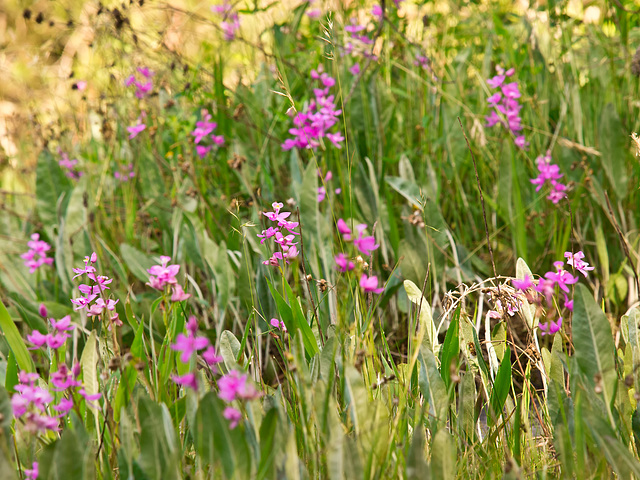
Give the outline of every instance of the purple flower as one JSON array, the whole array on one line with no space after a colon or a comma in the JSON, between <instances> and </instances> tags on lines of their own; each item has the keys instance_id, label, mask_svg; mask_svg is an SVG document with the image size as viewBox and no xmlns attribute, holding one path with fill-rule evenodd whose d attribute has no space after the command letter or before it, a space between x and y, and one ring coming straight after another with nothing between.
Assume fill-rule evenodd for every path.
<instances>
[{"instance_id":1,"label":"purple flower","mask_svg":"<svg viewBox=\"0 0 640 480\"><path fill-rule=\"evenodd\" d=\"M168 263L171 259L171 257L165 256L160 257L161 264L152 266L152 267L146 271L150 274L149 282L146 284L153 288L161 290L166 285L173 285L177 284L177 279L174 277L179 273L180 265L175 264L173 265L168 265Z\"/></svg>"},{"instance_id":2,"label":"purple flower","mask_svg":"<svg viewBox=\"0 0 640 480\"><path fill-rule=\"evenodd\" d=\"M487 84L492 88L496 88L500 87L503 83L505 79L505 75L497 75L492 78L487 80Z\"/></svg>"},{"instance_id":3,"label":"purple flower","mask_svg":"<svg viewBox=\"0 0 640 480\"><path fill-rule=\"evenodd\" d=\"M335 257L335 261L338 268L341 272L346 272L354 269L356 267L355 266L354 262L348 260L344 253L341 253L336 256Z\"/></svg>"},{"instance_id":4,"label":"purple flower","mask_svg":"<svg viewBox=\"0 0 640 480\"><path fill-rule=\"evenodd\" d=\"M31 480L35 480L38 478L39 472L38 465L37 461L32 463L32 468L30 469L24 469L25 479Z\"/></svg>"},{"instance_id":5,"label":"purple flower","mask_svg":"<svg viewBox=\"0 0 640 480\"><path fill-rule=\"evenodd\" d=\"M272 318L270 321L270 325L275 328L279 329L286 333L287 329L283 321L276 318Z\"/></svg>"},{"instance_id":6,"label":"purple flower","mask_svg":"<svg viewBox=\"0 0 640 480\"><path fill-rule=\"evenodd\" d=\"M559 317L557 321L558 322L550 321L545 324L539 324L538 326L541 331L541 335L553 334L557 333L560 329L562 322L563 318Z\"/></svg>"},{"instance_id":7,"label":"purple flower","mask_svg":"<svg viewBox=\"0 0 640 480\"><path fill-rule=\"evenodd\" d=\"M193 353L206 348L209 346L209 342L208 338L201 336L186 335L179 333L176 339L176 343L170 346L172 350L182 352L179 359L184 363L188 363Z\"/></svg>"},{"instance_id":8,"label":"purple flower","mask_svg":"<svg viewBox=\"0 0 640 480\"><path fill-rule=\"evenodd\" d=\"M182 376L174 375L173 374L172 379L176 384L184 386L193 390L197 392L198 388L197 379L195 373L188 373Z\"/></svg>"},{"instance_id":9,"label":"purple flower","mask_svg":"<svg viewBox=\"0 0 640 480\"><path fill-rule=\"evenodd\" d=\"M363 273L359 283L361 288L366 292L372 292L378 294L383 292L385 288L378 288L378 280L377 276L366 277L368 276Z\"/></svg>"},{"instance_id":10,"label":"purple flower","mask_svg":"<svg viewBox=\"0 0 640 480\"><path fill-rule=\"evenodd\" d=\"M371 12L373 16L378 17L382 17L384 13L382 8L380 5L376 4L377 5L374 5Z\"/></svg>"},{"instance_id":11,"label":"purple flower","mask_svg":"<svg viewBox=\"0 0 640 480\"><path fill-rule=\"evenodd\" d=\"M229 420L230 423L229 426L230 429L234 429L238 425L242 418L242 415L240 411L232 407L228 406L223 412L223 415L225 419Z\"/></svg>"},{"instance_id":12,"label":"purple flower","mask_svg":"<svg viewBox=\"0 0 640 480\"><path fill-rule=\"evenodd\" d=\"M379 245L375 243L375 239L373 236L369 236L365 237L363 233L367 227L365 224L361 224L356 227L359 233L358 238L354 239L354 244L359 251L363 254L367 256L371 255L372 251L378 249Z\"/></svg>"},{"instance_id":13,"label":"purple flower","mask_svg":"<svg viewBox=\"0 0 640 480\"><path fill-rule=\"evenodd\" d=\"M323 201L326 197L326 191L325 187L321 186L322 187L318 187L317 192L317 202L319 203Z\"/></svg>"},{"instance_id":14,"label":"purple flower","mask_svg":"<svg viewBox=\"0 0 640 480\"><path fill-rule=\"evenodd\" d=\"M583 252L579 251L574 254L568 251L563 254L567 259L566 263L574 268L585 276L585 279L588 275L588 271L592 271L595 267L591 266L586 262L582 260L585 256Z\"/></svg>"},{"instance_id":15,"label":"purple flower","mask_svg":"<svg viewBox=\"0 0 640 480\"><path fill-rule=\"evenodd\" d=\"M219 397L227 402L231 402L237 398L245 400L249 400L259 397L260 395L253 384L249 382L247 374L241 374L240 372L233 370L218 380Z\"/></svg>"},{"instance_id":16,"label":"purple flower","mask_svg":"<svg viewBox=\"0 0 640 480\"><path fill-rule=\"evenodd\" d=\"M209 366L213 367L223 361L223 357L216 354L215 350L213 346L209 346L201 355L205 361Z\"/></svg>"},{"instance_id":17,"label":"purple flower","mask_svg":"<svg viewBox=\"0 0 640 480\"><path fill-rule=\"evenodd\" d=\"M131 126L127 127L127 131L129 132L129 139L133 139L134 138L140 133L146 129L146 125L142 123L138 123L138 124Z\"/></svg>"},{"instance_id":18,"label":"purple flower","mask_svg":"<svg viewBox=\"0 0 640 480\"><path fill-rule=\"evenodd\" d=\"M341 218L337 221L337 228L339 232L343 235L343 239L346 241L350 241L352 239L351 235L352 233L351 229L347 226L346 222Z\"/></svg>"},{"instance_id":19,"label":"purple flower","mask_svg":"<svg viewBox=\"0 0 640 480\"><path fill-rule=\"evenodd\" d=\"M39 239L39 233L35 233L30 236L31 240L26 243L29 249L26 253L19 255L25 260L24 265L29 268L29 273L34 273L37 269L43 265L53 265L53 258L47 257L47 253L52 247L46 242Z\"/></svg>"},{"instance_id":20,"label":"purple flower","mask_svg":"<svg viewBox=\"0 0 640 480\"><path fill-rule=\"evenodd\" d=\"M177 302L186 300L191 297L191 294L185 293L181 285L176 283L173 287L173 292L171 297L171 301L173 302Z\"/></svg>"},{"instance_id":21,"label":"purple flower","mask_svg":"<svg viewBox=\"0 0 640 480\"><path fill-rule=\"evenodd\" d=\"M349 70L352 75L356 76L360 73L361 69L359 63L355 63Z\"/></svg>"},{"instance_id":22,"label":"purple flower","mask_svg":"<svg viewBox=\"0 0 640 480\"><path fill-rule=\"evenodd\" d=\"M521 290L525 290L533 286L532 278L527 274L526 274L524 279L520 280L521 279L512 279L512 285L517 289Z\"/></svg>"}]
</instances>

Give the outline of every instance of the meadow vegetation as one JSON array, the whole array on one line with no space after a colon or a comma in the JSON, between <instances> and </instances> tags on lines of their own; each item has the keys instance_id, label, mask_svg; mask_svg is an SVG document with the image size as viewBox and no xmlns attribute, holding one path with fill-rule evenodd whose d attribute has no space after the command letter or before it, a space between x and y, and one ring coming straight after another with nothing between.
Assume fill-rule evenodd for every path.
<instances>
[{"instance_id":1,"label":"meadow vegetation","mask_svg":"<svg viewBox=\"0 0 640 480\"><path fill-rule=\"evenodd\" d=\"M0 166L0 471L1 479L259 479L640 478L640 139L640 3L626 0L519 2L421 0L164 2L155 0L97 1L73 0L10 6L4 16L5 70L1 87L20 115L2 124Z\"/></svg>"}]
</instances>

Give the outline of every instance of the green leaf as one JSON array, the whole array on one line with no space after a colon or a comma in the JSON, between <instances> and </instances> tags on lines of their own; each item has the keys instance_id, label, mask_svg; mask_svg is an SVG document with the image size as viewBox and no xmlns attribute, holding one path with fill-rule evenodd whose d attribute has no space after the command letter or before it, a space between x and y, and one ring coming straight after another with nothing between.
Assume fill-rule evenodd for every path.
<instances>
[{"instance_id":1,"label":"green leaf","mask_svg":"<svg viewBox=\"0 0 640 480\"><path fill-rule=\"evenodd\" d=\"M511 355L510 348L507 348L497 373L491 394L490 402L491 414L494 424L502 414L506 399L509 393L511 386Z\"/></svg>"},{"instance_id":2,"label":"green leaf","mask_svg":"<svg viewBox=\"0 0 640 480\"><path fill-rule=\"evenodd\" d=\"M251 470L251 459L249 455L246 440L239 427L233 430L229 429L228 421L223 417L224 404L214 392L210 392L201 399L200 404L196 413L195 422L191 427L195 448L203 465L214 465L217 461L221 462L225 478L248 478Z\"/></svg>"},{"instance_id":3,"label":"green leaf","mask_svg":"<svg viewBox=\"0 0 640 480\"><path fill-rule=\"evenodd\" d=\"M410 205L417 207L422 211L421 202L421 193L420 189L416 183L399 177L389 176L385 176L385 182L412 204Z\"/></svg>"},{"instance_id":4,"label":"green leaf","mask_svg":"<svg viewBox=\"0 0 640 480\"><path fill-rule=\"evenodd\" d=\"M422 419L414 426L413 436L407 457L406 466L406 476L407 480L427 480L431 478L431 472L426 461L425 446L426 437L425 434L425 428Z\"/></svg>"},{"instance_id":5,"label":"green leaf","mask_svg":"<svg viewBox=\"0 0 640 480\"><path fill-rule=\"evenodd\" d=\"M275 442L276 429L278 424L278 412L277 408L271 408L266 414L262 421L260 428L260 462L257 475L257 479L269 478L274 478L274 474L273 467L275 456L277 452L277 446Z\"/></svg>"},{"instance_id":6,"label":"green leaf","mask_svg":"<svg viewBox=\"0 0 640 480\"><path fill-rule=\"evenodd\" d=\"M58 214L59 202L64 194L60 208L63 213L66 209L66 203L68 200L68 194L72 188L72 184L51 154L48 150L44 150L40 155L36 167L36 206L39 218L43 225L48 237L51 239L55 238L54 229L58 222Z\"/></svg>"},{"instance_id":7,"label":"green leaf","mask_svg":"<svg viewBox=\"0 0 640 480\"><path fill-rule=\"evenodd\" d=\"M289 284L285 281L285 290L291 306L296 327L300 329L307 354L312 357L319 352L316 339L310 326L302 310L300 303L300 299L295 297Z\"/></svg>"},{"instance_id":8,"label":"green leaf","mask_svg":"<svg viewBox=\"0 0 640 480\"><path fill-rule=\"evenodd\" d=\"M615 107L612 103L608 103L604 108L600 116L599 131L599 149L602 153L602 166L611 184L614 188L618 198L624 198L627 194L628 179L627 170L629 152L626 147L628 135L621 122Z\"/></svg>"},{"instance_id":9,"label":"green leaf","mask_svg":"<svg viewBox=\"0 0 640 480\"><path fill-rule=\"evenodd\" d=\"M440 352L441 356L441 368L440 373L448 391L451 384L451 373L452 369L458 370L457 369L458 358L460 349L459 342L459 324L460 308L457 308L450 323Z\"/></svg>"},{"instance_id":10,"label":"green leaf","mask_svg":"<svg viewBox=\"0 0 640 480\"><path fill-rule=\"evenodd\" d=\"M586 286L577 283L574 298L574 311L572 324L573 332L573 342L575 349L575 355L579 368L586 377L587 382L595 388L596 382L601 388L605 403L609 406L614 397L614 390L617 379L614 361L615 350L611 328L605 315L596 302Z\"/></svg>"},{"instance_id":11,"label":"green leaf","mask_svg":"<svg viewBox=\"0 0 640 480\"><path fill-rule=\"evenodd\" d=\"M457 455L455 443L451 434L445 429L439 429L433 439L431 447L431 471L433 478L444 480L452 479L456 478L456 465Z\"/></svg>"},{"instance_id":12,"label":"green leaf","mask_svg":"<svg viewBox=\"0 0 640 480\"><path fill-rule=\"evenodd\" d=\"M85 390L90 396L99 392L99 383L97 373L98 354L97 343L97 338L95 330L92 331L85 344L80 361L83 372L83 382ZM87 402L87 405L92 406L91 402Z\"/></svg>"},{"instance_id":13,"label":"green leaf","mask_svg":"<svg viewBox=\"0 0 640 480\"><path fill-rule=\"evenodd\" d=\"M20 369L29 372L34 372L35 368L29 352L15 323L2 302L0 300L0 327Z\"/></svg>"},{"instance_id":14,"label":"green leaf","mask_svg":"<svg viewBox=\"0 0 640 480\"><path fill-rule=\"evenodd\" d=\"M429 412L435 419L438 424L444 425L447 418L447 412L449 405L449 398L446 387L442 378L438 371L435 356L431 350L424 346L421 346L418 358L420 363L420 367L418 379L418 383L422 394L429 405Z\"/></svg>"},{"instance_id":15,"label":"green leaf","mask_svg":"<svg viewBox=\"0 0 640 480\"><path fill-rule=\"evenodd\" d=\"M174 430L169 413L165 404L157 404L145 397L141 397L138 403L138 410L140 430L140 450L139 465L150 480L166 480L179 478L177 467L178 446Z\"/></svg>"},{"instance_id":16,"label":"green leaf","mask_svg":"<svg viewBox=\"0 0 640 480\"><path fill-rule=\"evenodd\" d=\"M139 280L146 283L149 279L149 274L147 270L157 263L143 252L128 244L122 243L120 246L120 251L123 261L128 267L131 273Z\"/></svg>"},{"instance_id":17,"label":"green leaf","mask_svg":"<svg viewBox=\"0 0 640 480\"><path fill-rule=\"evenodd\" d=\"M431 306L429 304L424 298L420 289L410 280L404 280L403 285L408 297L411 302L416 305L419 310L419 314L420 328L423 329L427 336L428 344L434 351L438 344L437 331L432 316Z\"/></svg>"}]
</instances>

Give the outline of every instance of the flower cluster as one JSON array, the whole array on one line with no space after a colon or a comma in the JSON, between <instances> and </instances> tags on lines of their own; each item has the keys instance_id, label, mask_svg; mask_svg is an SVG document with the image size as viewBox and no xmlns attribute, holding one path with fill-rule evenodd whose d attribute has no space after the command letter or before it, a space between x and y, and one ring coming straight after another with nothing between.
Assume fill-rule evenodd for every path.
<instances>
[{"instance_id":1,"label":"flower cluster","mask_svg":"<svg viewBox=\"0 0 640 480\"><path fill-rule=\"evenodd\" d=\"M330 129L336 125L341 111L335 105L334 95L329 95L330 88L335 85L335 79L323 72L322 64L315 70L311 70L311 78L319 82L323 88L314 88L315 99L310 104L304 113L297 113L294 117L293 122L295 127L288 131L295 137L286 140L282 145L283 150L290 150L294 148L315 149L322 144L322 138L327 137L337 148L341 148L341 143L344 139L340 132L330 133Z\"/></svg>"},{"instance_id":2,"label":"flower cluster","mask_svg":"<svg viewBox=\"0 0 640 480\"><path fill-rule=\"evenodd\" d=\"M322 202L326 197L326 193L327 193L325 185L321 185L317 190L317 199L318 203ZM324 183L326 184L332 180L333 176L330 170L324 176ZM334 190L335 194L341 194L341 188L337 188ZM322 171L318 168L318 175L321 179L323 176Z\"/></svg>"},{"instance_id":3,"label":"flower cluster","mask_svg":"<svg viewBox=\"0 0 640 480\"><path fill-rule=\"evenodd\" d=\"M76 180L80 178L84 174L76 168L79 162L77 159L71 160L66 152L63 152L59 147L58 152L61 158L58 162L59 166L65 170L65 175L69 178Z\"/></svg>"},{"instance_id":4,"label":"flower cluster","mask_svg":"<svg viewBox=\"0 0 640 480\"><path fill-rule=\"evenodd\" d=\"M114 173L114 177L121 182L126 182L130 179L134 178L135 177L135 173L133 170L133 164L129 162L124 168L119 170Z\"/></svg>"},{"instance_id":5,"label":"flower cluster","mask_svg":"<svg viewBox=\"0 0 640 480\"><path fill-rule=\"evenodd\" d=\"M222 361L222 357L217 355L214 348L210 343L207 337L197 335L198 326L196 316L191 316L187 323L187 334L179 333L175 343L171 345L171 349L175 351L181 352L180 359L182 363L189 363L192 357L200 351L204 350L199 354L212 369L213 373L217 373L217 369L216 365ZM172 379L175 383L192 389L198 391L197 377L195 372L190 372L181 376L173 376Z\"/></svg>"},{"instance_id":6,"label":"flower cluster","mask_svg":"<svg viewBox=\"0 0 640 480\"><path fill-rule=\"evenodd\" d=\"M28 268L30 273L34 273L37 269L43 265L53 265L53 258L47 257L47 253L52 247L46 242L40 239L39 234L35 233L30 236L31 240L26 243L30 250L20 255L24 260L24 265Z\"/></svg>"},{"instance_id":7,"label":"flower cluster","mask_svg":"<svg viewBox=\"0 0 640 480\"><path fill-rule=\"evenodd\" d=\"M343 219L337 220L337 228L343 239L347 242L352 242L358 252L366 256L371 256L372 252L380 246L375 243L375 238L372 236L366 236L364 232L367 228L367 224L360 224L355 227L358 234L355 238L352 231ZM362 272L359 283L364 292L382 293L385 288L378 288L378 279L376 275L368 276ZM348 258L344 253L340 253L334 257L338 270L344 273L355 269L355 263ZM360 256L356 258L360 264L366 265Z\"/></svg>"},{"instance_id":8,"label":"flower cluster","mask_svg":"<svg viewBox=\"0 0 640 480\"><path fill-rule=\"evenodd\" d=\"M53 401L53 397L47 390L37 386L35 383L39 378L38 374L21 371L18 377L19 383L14 387L16 392L12 396L11 401L14 417L20 418L24 421L26 431L34 433L43 432L47 430L59 431L59 418L50 416L47 412L47 405Z\"/></svg>"},{"instance_id":9,"label":"flower cluster","mask_svg":"<svg viewBox=\"0 0 640 480\"><path fill-rule=\"evenodd\" d=\"M294 230L299 226L299 222L292 222L287 220L292 212L282 212L283 204L275 201L272 205L273 211L263 213L270 221L277 224L275 227L271 226L257 235L261 240L262 244L270 238L274 238L274 242L278 245L279 251L275 251L269 259L263 262L263 264L277 266L281 260L288 264L290 260L298 256L297 242L294 242L295 236L300 234ZM282 233L286 230L285 234Z\"/></svg>"},{"instance_id":10,"label":"flower cluster","mask_svg":"<svg viewBox=\"0 0 640 480\"><path fill-rule=\"evenodd\" d=\"M236 400L249 401L260 397L260 392L258 392L253 383L249 380L248 375L235 371L231 371L226 375L223 376L217 381L219 390L218 396L223 400L230 403ZM235 428L238 424L242 417L241 412L232 406L227 406L222 414L230 423L230 428Z\"/></svg>"},{"instance_id":11,"label":"flower cluster","mask_svg":"<svg viewBox=\"0 0 640 480\"><path fill-rule=\"evenodd\" d=\"M233 10L233 5L227 0L221 5L212 6L210 10L222 16L223 20L220 24L220 28L222 29L225 41L231 41L235 39L236 33L240 26L239 14Z\"/></svg>"},{"instance_id":12,"label":"flower cluster","mask_svg":"<svg viewBox=\"0 0 640 480\"><path fill-rule=\"evenodd\" d=\"M204 111L202 120L196 123L196 127L190 134L195 137L196 150L199 156L203 159L215 145L220 146L224 144L224 136L212 134L217 127L216 123L210 121L212 117L209 113L205 112ZM207 145L200 143L205 139L209 138L213 142Z\"/></svg>"},{"instance_id":13,"label":"flower cluster","mask_svg":"<svg viewBox=\"0 0 640 480\"><path fill-rule=\"evenodd\" d=\"M97 262L97 255L94 251L89 257L85 257L83 267L73 269L75 274L74 279L86 274L90 284L80 284L78 288L82 295L70 301L75 305L74 310L86 310L87 316L100 316L106 310L111 313L108 314L111 322L107 328L111 329L111 323L121 327L122 323L118 314L115 310L119 300L105 299L104 294L109 289L108 285L114 281L106 276L98 275L96 269L93 265Z\"/></svg>"},{"instance_id":14,"label":"flower cluster","mask_svg":"<svg viewBox=\"0 0 640 480\"><path fill-rule=\"evenodd\" d=\"M542 306L544 301L547 307L551 307L553 303L553 299L556 294L556 288L562 292L564 299L564 307L569 311L573 311L573 299L569 298L570 291L569 286L578 282L579 278L564 268L564 262L558 261L554 263L555 271L550 271L545 273L544 277L536 281L527 275L524 279L516 279L512 280L512 284L515 289L522 292L530 303ZM566 263L582 274L587 277L589 271L595 269L583 260L584 256L584 252L580 251L574 254L571 252L565 252ZM550 320L545 324L539 324L542 335L551 334L556 333L561 328L563 317L560 316L556 321Z\"/></svg>"},{"instance_id":15,"label":"flower cluster","mask_svg":"<svg viewBox=\"0 0 640 480\"><path fill-rule=\"evenodd\" d=\"M558 181L563 175L559 173L559 166L551 163L551 154L548 150L545 156L539 156L536 160L536 162L539 173L537 177L530 180L532 184L536 185L536 192L541 190L547 182L550 184L551 188L547 199L556 204L566 196L567 186Z\"/></svg>"},{"instance_id":16,"label":"flower cluster","mask_svg":"<svg viewBox=\"0 0 640 480\"><path fill-rule=\"evenodd\" d=\"M348 34L348 38L345 43L343 55L350 55L354 57L363 57L372 61L377 61L378 57L372 53L372 47L374 43L374 39L367 35L367 25L358 23L352 19L350 24L345 26L345 30ZM382 20L382 10L380 6L374 6L373 15L378 20ZM375 14L379 12L379 16Z\"/></svg>"},{"instance_id":17,"label":"flower cluster","mask_svg":"<svg viewBox=\"0 0 640 480\"><path fill-rule=\"evenodd\" d=\"M141 100L151 92L153 87L152 77L156 74L146 67L139 67L137 71L141 76L143 80L138 80L135 74L130 75L125 82L126 87L134 86L136 90L134 95ZM126 128L129 133L129 139L133 139L140 133L146 129L146 124L142 121L146 115L142 110L136 124Z\"/></svg>"},{"instance_id":18,"label":"flower cluster","mask_svg":"<svg viewBox=\"0 0 640 480\"><path fill-rule=\"evenodd\" d=\"M148 285L157 290L164 290L166 286L171 286L172 292L171 301L176 302L185 300L191 297L191 294L185 293L182 286L177 281L176 276L180 269L180 265L175 264L171 265L168 264L172 257L164 256L160 257L161 264L152 266L152 267L146 271L150 274Z\"/></svg>"},{"instance_id":19,"label":"flower cluster","mask_svg":"<svg viewBox=\"0 0 640 480\"><path fill-rule=\"evenodd\" d=\"M48 319L54 331L45 335L37 330L33 330L32 333L27 335L27 341L35 346L30 349L37 349L46 346L52 349L57 349L61 347L70 336L67 332L71 331L75 328L71 323L71 317L68 315L57 321L52 318Z\"/></svg>"},{"instance_id":20,"label":"flower cluster","mask_svg":"<svg viewBox=\"0 0 640 480\"><path fill-rule=\"evenodd\" d=\"M489 97L487 101L494 110L486 117L487 127L492 127L497 124L502 124L511 131L516 138L514 142L517 147L524 149L529 145L523 134L520 133L523 128L521 122L520 111L522 108L518 100L521 96L517 82L505 83L506 79L514 74L514 69L512 68L506 71L501 67L496 68L498 74L491 79L487 80L487 84L494 89L500 89L500 91ZM506 118L506 122L496 113L498 112Z\"/></svg>"},{"instance_id":21,"label":"flower cluster","mask_svg":"<svg viewBox=\"0 0 640 480\"><path fill-rule=\"evenodd\" d=\"M142 99L151 92L153 87L153 83L151 78L156 74L150 70L146 67L139 67L136 71L142 76L143 80L141 82L137 79L135 74L130 75L125 82L125 87L134 86L136 89L135 95L138 99Z\"/></svg>"}]
</instances>

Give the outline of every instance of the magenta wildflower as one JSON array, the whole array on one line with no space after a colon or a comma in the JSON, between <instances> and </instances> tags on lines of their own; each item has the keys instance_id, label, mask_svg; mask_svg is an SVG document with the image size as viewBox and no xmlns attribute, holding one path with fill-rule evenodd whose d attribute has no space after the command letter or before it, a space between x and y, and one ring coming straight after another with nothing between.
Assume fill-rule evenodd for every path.
<instances>
[{"instance_id":1,"label":"magenta wildflower","mask_svg":"<svg viewBox=\"0 0 640 480\"><path fill-rule=\"evenodd\" d=\"M527 274L526 274L524 279L520 280L521 279L512 279L512 284L516 289L521 290L525 290L532 287L533 285L532 278Z\"/></svg>"},{"instance_id":2,"label":"magenta wildflower","mask_svg":"<svg viewBox=\"0 0 640 480\"><path fill-rule=\"evenodd\" d=\"M591 266L586 262L582 260L585 256L583 252L579 251L574 254L568 251L563 254L567 259L566 263L571 266L584 275L585 279L587 277L588 271L592 271L595 267Z\"/></svg>"},{"instance_id":3,"label":"magenta wildflower","mask_svg":"<svg viewBox=\"0 0 640 480\"><path fill-rule=\"evenodd\" d=\"M382 5L375 4L377 5L374 5L371 12L374 17L376 17L380 18L383 16L384 12L381 6Z\"/></svg>"},{"instance_id":4,"label":"magenta wildflower","mask_svg":"<svg viewBox=\"0 0 640 480\"><path fill-rule=\"evenodd\" d=\"M279 329L286 333L287 329L283 321L276 318L272 318L270 321L270 325L275 328Z\"/></svg>"},{"instance_id":5,"label":"magenta wildflower","mask_svg":"<svg viewBox=\"0 0 640 480\"><path fill-rule=\"evenodd\" d=\"M297 243L293 241L296 235L300 234L292 230L300 224L297 222L290 222L287 220L292 212L281 212L283 204L275 201L272 205L273 211L269 212L263 212L263 215L273 222L277 222L277 227L271 227L256 236L262 239L261 243L270 238L274 238L275 243L278 245L278 250L274 252L268 260L263 261L263 264L277 266L282 260L286 263L298 256ZM287 235L282 234L281 228L285 229L291 234Z\"/></svg>"},{"instance_id":6,"label":"magenta wildflower","mask_svg":"<svg viewBox=\"0 0 640 480\"><path fill-rule=\"evenodd\" d=\"M346 241L350 241L352 238L351 236L352 232L351 230L347 225L346 223L342 218L337 221L337 228L339 232L343 235L343 239Z\"/></svg>"},{"instance_id":7,"label":"magenta wildflower","mask_svg":"<svg viewBox=\"0 0 640 480\"><path fill-rule=\"evenodd\" d=\"M31 469L24 469L25 479L30 480L35 480L38 478L39 472L38 463L33 461Z\"/></svg>"},{"instance_id":8,"label":"magenta wildflower","mask_svg":"<svg viewBox=\"0 0 640 480\"><path fill-rule=\"evenodd\" d=\"M538 326L541 331L541 335L554 334L560 330L562 323L563 318L559 316L557 322L549 321L545 324L539 324Z\"/></svg>"},{"instance_id":9,"label":"magenta wildflower","mask_svg":"<svg viewBox=\"0 0 640 480\"><path fill-rule=\"evenodd\" d=\"M161 264L152 266L152 267L146 271L150 274L149 282L146 284L154 288L160 290L164 289L165 285L173 285L177 284L177 279L175 278L180 269L180 265L175 264L173 265L168 265L168 263L171 259L171 257L165 256L160 257Z\"/></svg>"},{"instance_id":10,"label":"magenta wildflower","mask_svg":"<svg viewBox=\"0 0 640 480\"><path fill-rule=\"evenodd\" d=\"M344 253L341 253L336 256L335 257L335 261L338 268L341 272L346 272L354 269L356 267L355 266L354 262L348 260Z\"/></svg>"},{"instance_id":11,"label":"magenta wildflower","mask_svg":"<svg viewBox=\"0 0 640 480\"><path fill-rule=\"evenodd\" d=\"M238 13L233 11L233 5L227 0L221 5L217 5L210 8L215 13L222 15L223 19L220 23L220 28L222 29L224 38L227 41L231 41L235 39L236 33L240 26L240 22Z\"/></svg>"},{"instance_id":12,"label":"magenta wildflower","mask_svg":"<svg viewBox=\"0 0 640 480\"><path fill-rule=\"evenodd\" d=\"M225 419L229 420L230 423L229 426L230 429L234 429L238 425L242 418L241 412L233 407L227 406L223 412L223 415Z\"/></svg>"},{"instance_id":13,"label":"magenta wildflower","mask_svg":"<svg viewBox=\"0 0 640 480\"><path fill-rule=\"evenodd\" d=\"M197 392L198 388L197 378L195 373L188 373L182 376L174 375L172 377L173 382L177 384L185 387L190 388Z\"/></svg>"},{"instance_id":14,"label":"magenta wildflower","mask_svg":"<svg viewBox=\"0 0 640 480\"><path fill-rule=\"evenodd\" d=\"M361 69L359 63L355 63L349 70L349 71L353 76L357 76L360 73Z\"/></svg>"},{"instance_id":15,"label":"magenta wildflower","mask_svg":"<svg viewBox=\"0 0 640 480\"><path fill-rule=\"evenodd\" d=\"M494 89L500 88L500 91L490 96L487 101L491 107L495 109L486 118L486 127L492 127L500 123L513 133L515 137L514 142L517 147L524 149L528 146L526 138L518 133L523 129L521 122L521 118L519 114L522 107L518 101L521 95L517 81L505 84L505 79L513 74L515 70L509 69L506 73L502 67L497 67L498 74L492 78L487 80L487 84ZM496 110L506 117L506 123L497 115Z\"/></svg>"},{"instance_id":16,"label":"magenta wildflower","mask_svg":"<svg viewBox=\"0 0 640 480\"><path fill-rule=\"evenodd\" d=\"M361 288L366 292L372 292L378 294L383 292L385 288L378 288L378 280L377 276L366 277L368 276L363 273L359 283Z\"/></svg>"},{"instance_id":17,"label":"magenta wildflower","mask_svg":"<svg viewBox=\"0 0 640 480\"><path fill-rule=\"evenodd\" d=\"M184 363L188 363L193 353L195 353L199 350L203 350L209 346L209 339L203 336L196 336L189 331L187 336L182 333L179 333L176 339L176 343L170 346L172 350L182 352L179 359Z\"/></svg>"},{"instance_id":18,"label":"magenta wildflower","mask_svg":"<svg viewBox=\"0 0 640 480\"><path fill-rule=\"evenodd\" d=\"M46 307L42 302L39 306L39 315L44 318L46 318L48 314L48 312Z\"/></svg>"},{"instance_id":19,"label":"magenta wildflower","mask_svg":"<svg viewBox=\"0 0 640 480\"><path fill-rule=\"evenodd\" d=\"M216 354L215 350L213 346L209 346L201 355L207 364L214 369L215 374L215 366L223 361L223 357Z\"/></svg>"},{"instance_id":20,"label":"magenta wildflower","mask_svg":"<svg viewBox=\"0 0 640 480\"><path fill-rule=\"evenodd\" d=\"M173 292L171 297L171 301L174 302L178 302L186 300L191 297L191 294L185 293L181 285L177 284L173 286Z\"/></svg>"},{"instance_id":21,"label":"magenta wildflower","mask_svg":"<svg viewBox=\"0 0 640 480\"><path fill-rule=\"evenodd\" d=\"M129 132L129 139L133 139L134 138L140 133L146 129L146 125L143 123L138 123L138 124L131 126L127 127L127 131Z\"/></svg>"},{"instance_id":22,"label":"magenta wildflower","mask_svg":"<svg viewBox=\"0 0 640 480\"><path fill-rule=\"evenodd\" d=\"M29 268L29 273L34 273L37 269L43 265L53 265L53 258L47 257L47 253L52 247L46 242L39 239L40 237L38 233L31 234L31 240L26 243L30 250L20 256L25 260L24 265Z\"/></svg>"},{"instance_id":23,"label":"magenta wildflower","mask_svg":"<svg viewBox=\"0 0 640 480\"><path fill-rule=\"evenodd\" d=\"M233 370L218 380L219 393L219 397L225 401L230 402L236 399L249 400L258 398L260 395L253 384L249 380L247 374L243 374L237 371Z\"/></svg>"},{"instance_id":24,"label":"magenta wildflower","mask_svg":"<svg viewBox=\"0 0 640 480\"><path fill-rule=\"evenodd\" d=\"M544 277L556 283L560 289L567 293L569 293L568 285L574 284L578 282L578 277L573 276L571 273L563 269L563 262L559 261L553 263L558 272L547 272Z\"/></svg>"},{"instance_id":25,"label":"magenta wildflower","mask_svg":"<svg viewBox=\"0 0 640 480\"><path fill-rule=\"evenodd\" d=\"M551 163L551 155L549 150L545 156L540 156L535 160L539 171L538 177L530 180L532 184L536 185L536 191L539 191L548 182L552 189L546 199L551 200L555 205L563 198L566 196L565 192L567 188L566 186L558 181L563 175L559 173L559 166Z\"/></svg>"},{"instance_id":26,"label":"magenta wildflower","mask_svg":"<svg viewBox=\"0 0 640 480\"><path fill-rule=\"evenodd\" d=\"M364 231L368 226L365 224L361 224L356 227L356 229L359 233L358 238L354 239L354 244L359 251L366 256L370 256L373 250L375 250L380 246L375 243L375 238L372 236L364 236Z\"/></svg>"},{"instance_id":27,"label":"magenta wildflower","mask_svg":"<svg viewBox=\"0 0 640 480\"><path fill-rule=\"evenodd\" d=\"M65 170L65 176L72 179L77 180L82 176L82 172L76 168L79 162L77 159L70 159L67 153L63 152L59 147L57 152L61 155L61 159L58 162L59 166Z\"/></svg>"},{"instance_id":28,"label":"magenta wildflower","mask_svg":"<svg viewBox=\"0 0 640 480\"><path fill-rule=\"evenodd\" d=\"M336 146L340 147L339 143L345 139L338 133L333 133L329 130L336 125L341 112L334 103L334 95L329 95L330 88L335 85L335 80L327 74L322 72L322 64L316 70L312 70L311 77L321 83L324 88L314 88L314 98L305 112L298 112L293 119L294 127L288 131L295 137L286 140L282 145L283 150L288 150L295 148L315 149L321 145L322 138L326 137Z\"/></svg>"}]
</instances>

